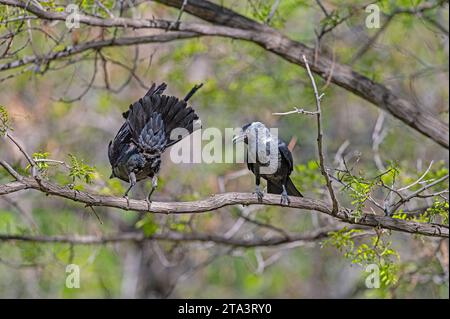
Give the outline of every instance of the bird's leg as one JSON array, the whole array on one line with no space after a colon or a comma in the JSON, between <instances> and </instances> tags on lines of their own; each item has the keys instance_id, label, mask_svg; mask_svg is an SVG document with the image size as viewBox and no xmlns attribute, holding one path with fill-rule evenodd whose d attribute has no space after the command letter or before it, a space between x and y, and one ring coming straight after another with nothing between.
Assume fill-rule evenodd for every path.
<instances>
[{"instance_id":1,"label":"bird's leg","mask_svg":"<svg viewBox=\"0 0 450 319\"><path fill-rule=\"evenodd\" d=\"M280 203L283 205L288 205L290 204L290 200L287 193L286 189L285 184L282 184L282 188L283 190L281 194L281 199Z\"/></svg>"},{"instance_id":2,"label":"bird's leg","mask_svg":"<svg viewBox=\"0 0 450 319\"><path fill-rule=\"evenodd\" d=\"M258 198L258 201L261 202L262 202L263 196L263 194L261 190L260 189L260 175L258 174L254 175L256 176L256 187L255 192Z\"/></svg>"},{"instance_id":3,"label":"bird's leg","mask_svg":"<svg viewBox=\"0 0 450 319\"><path fill-rule=\"evenodd\" d=\"M156 175L152 177L152 189L151 189L149 194L146 199L148 206L149 209L147 210L150 210L151 202L151 200L150 200L153 193L157 187L158 185L157 186L158 182L157 177Z\"/></svg>"},{"instance_id":4,"label":"bird's leg","mask_svg":"<svg viewBox=\"0 0 450 319\"><path fill-rule=\"evenodd\" d=\"M125 192L124 196L127 201L127 203L128 209L130 204L129 201L128 194L131 189L136 185L136 177L134 172L130 172L129 175L129 179L130 185L126 192Z\"/></svg>"}]
</instances>

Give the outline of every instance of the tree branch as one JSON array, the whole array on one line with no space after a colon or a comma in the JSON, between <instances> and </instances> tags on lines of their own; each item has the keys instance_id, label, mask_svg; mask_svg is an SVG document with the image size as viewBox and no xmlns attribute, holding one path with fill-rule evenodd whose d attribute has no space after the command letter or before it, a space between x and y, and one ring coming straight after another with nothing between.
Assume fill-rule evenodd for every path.
<instances>
[{"instance_id":1,"label":"tree branch","mask_svg":"<svg viewBox=\"0 0 450 319\"><path fill-rule=\"evenodd\" d=\"M316 62L311 67L312 71L325 79L330 78L331 82L359 96L386 111L409 126L433 140L445 148L449 149L449 129L448 125L432 115L416 108L413 103L399 97L389 88L380 83L375 82L361 74L356 72L349 66L334 62L325 56L321 56L314 60L314 50L299 42L290 39L274 29L247 18L235 12L205 0L191 0L185 8L186 12L212 23L250 30L259 30L253 33L253 37L242 39L251 41L295 64L306 67L301 58L304 54L308 60ZM183 0L155 0L161 3L178 8ZM331 71L334 63L334 70L330 76Z\"/></svg>"},{"instance_id":2,"label":"tree branch","mask_svg":"<svg viewBox=\"0 0 450 319\"><path fill-rule=\"evenodd\" d=\"M413 103L399 97L389 88L380 83L374 82L363 75L356 72L349 66L337 63L324 56L314 59L314 50L301 43L290 39L271 27L259 23L230 10L205 0L189 0L184 8L184 11L217 25L204 25L193 23L180 23L176 26L171 26L171 22L163 20L142 20L123 18L116 18L104 19L91 16L80 15L80 23L93 26L108 27L143 28L153 28L177 30L197 33L197 36L202 35L219 36L249 41L259 45L265 49L278 55L288 61L306 68L301 56L305 55L308 59L316 62L311 67L312 71L327 80L329 78L331 82L353 93L387 111L392 115L436 142L445 148L449 149L449 126L434 116L416 108ZM63 12L54 12L44 11L32 3L13 0L0 0L0 3L25 9L43 19L65 21L68 15ZM169 6L180 8L184 0L155 0ZM24 64L14 61L0 66L0 70L20 66Z\"/></svg>"},{"instance_id":3,"label":"tree branch","mask_svg":"<svg viewBox=\"0 0 450 319\"><path fill-rule=\"evenodd\" d=\"M88 206L107 207L120 208L118 209L167 214L192 214L213 211L226 206L237 205L254 205L261 204L271 206L280 206L280 195L266 194L261 203L254 194L246 193L228 193L218 194L202 200L189 202L152 202L149 211L148 204L145 200L136 200L130 199L128 202L124 197L119 197L100 195L83 192L60 186L44 180L41 181L42 186L37 183L35 179L27 177L22 177L21 181L16 181L0 185L0 195L10 194L25 189L32 189L60 197L83 203ZM449 238L449 229L447 226L435 224L427 224L402 220L384 216L378 216L370 214L366 214L357 220L351 217L352 210L345 208L340 208L336 214L333 214L333 209L324 201L308 198L291 197L290 207L294 208L320 212L335 217L344 222L351 224L374 227L379 227L409 233Z\"/></svg>"},{"instance_id":4,"label":"tree branch","mask_svg":"<svg viewBox=\"0 0 450 319\"><path fill-rule=\"evenodd\" d=\"M306 57L303 54L303 59L309 76L310 78L314 93L316 102L316 107L317 129L318 132L317 137L317 141L319 161L321 173L325 179L327 188L331 198L333 206L333 214L337 213L339 209L339 205L328 173L325 166L325 162L323 150L323 138L322 119L321 102L321 98L324 96L319 94L316 83L313 75L311 72L309 64Z\"/></svg>"},{"instance_id":5,"label":"tree branch","mask_svg":"<svg viewBox=\"0 0 450 319\"><path fill-rule=\"evenodd\" d=\"M48 63L52 61L64 58L90 50L97 50L108 47L115 46L127 46L139 44L154 43L162 43L182 39L186 39L200 36L198 34L190 32L169 32L167 33L143 36L116 38L112 38L104 40L94 41L89 41L75 46L67 47L61 50L54 52L52 52L44 57L32 55L24 57L18 60L13 61L4 64L0 64L0 71L10 70L30 64L35 64Z\"/></svg>"},{"instance_id":6,"label":"tree branch","mask_svg":"<svg viewBox=\"0 0 450 319\"><path fill-rule=\"evenodd\" d=\"M198 233L188 233L170 232L158 234L158 233L147 236L140 232L134 232L122 233L106 236L91 236L87 235L59 236L33 235L0 234L0 241L18 241L29 242L52 243L63 243L87 245L96 245L129 241L140 242L157 240L161 241L180 242L211 242L228 246L248 248L251 247L262 247L277 246L299 242L312 242L327 238L330 232L335 232L342 229L335 227L325 227L302 234L293 234L289 237L281 236L275 236L268 238L252 238L248 239L238 238L229 238L221 235Z\"/></svg>"},{"instance_id":7,"label":"tree branch","mask_svg":"<svg viewBox=\"0 0 450 319\"><path fill-rule=\"evenodd\" d=\"M445 181L445 180L449 179L449 174L446 175L436 180L431 183L424 186L416 191L412 193L408 196L406 197L402 197L399 201L392 209L393 213L397 210L405 203L416 197L420 197L419 195L426 190ZM447 192L449 191L447 190L441 193ZM436 194L431 195L436 197Z\"/></svg>"}]
</instances>

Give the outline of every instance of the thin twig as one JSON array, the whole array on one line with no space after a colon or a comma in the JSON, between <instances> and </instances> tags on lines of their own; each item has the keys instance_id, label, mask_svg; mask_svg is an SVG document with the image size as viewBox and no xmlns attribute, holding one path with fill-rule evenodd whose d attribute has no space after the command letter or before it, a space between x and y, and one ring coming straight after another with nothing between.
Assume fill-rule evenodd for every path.
<instances>
[{"instance_id":1,"label":"thin twig","mask_svg":"<svg viewBox=\"0 0 450 319\"><path fill-rule=\"evenodd\" d=\"M182 16L184 12L185 8L185 7L187 4L188 0L183 0L183 2L178 14L177 19L173 22L170 23L167 29L167 31L168 31L172 30L172 28L178 27L179 24Z\"/></svg>"},{"instance_id":2,"label":"thin twig","mask_svg":"<svg viewBox=\"0 0 450 319\"><path fill-rule=\"evenodd\" d=\"M20 181L22 180L22 176L17 172L6 162L2 160L0 160L0 165L4 167L7 172L18 181Z\"/></svg>"},{"instance_id":3,"label":"thin twig","mask_svg":"<svg viewBox=\"0 0 450 319\"><path fill-rule=\"evenodd\" d=\"M267 24L269 24L273 18L280 4L281 0L275 0L272 6L269 14L265 22Z\"/></svg>"},{"instance_id":4,"label":"thin twig","mask_svg":"<svg viewBox=\"0 0 450 319\"><path fill-rule=\"evenodd\" d=\"M317 127L318 131L317 142L318 147L319 161L321 172L325 179L328 190L332 201L333 207L333 214L337 214L339 209L339 205L333 189L331 181L325 167L325 161L323 151L323 135L321 115L321 99L324 94L319 94L315 80L308 63L307 59L305 55L303 55L303 60L312 84L316 100L316 104L317 110L316 109L317 123Z\"/></svg>"},{"instance_id":5,"label":"thin twig","mask_svg":"<svg viewBox=\"0 0 450 319\"><path fill-rule=\"evenodd\" d=\"M421 175L419 179L418 179L412 183L406 186L399 189L397 190L400 192L408 189L416 185L422 181L429 172L434 162L435 161L431 161L428 167L425 172Z\"/></svg>"},{"instance_id":6,"label":"thin twig","mask_svg":"<svg viewBox=\"0 0 450 319\"><path fill-rule=\"evenodd\" d=\"M428 184L416 191L406 197L402 199L393 207L392 212L393 212L397 211L400 207L402 205L407 202L416 197L420 197L419 195L426 190L432 187L441 183L449 178L449 174L446 175L440 178L429 184Z\"/></svg>"},{"instance_id":7,"label":"thin twig","mask_svg":"<svg viewBox=\"0 0 450 319\"><path fill-rule=\"evenodd\" d=\"M374 153L374 161L378 169L378 170L383 171L386 169L381 158L380 151L380 145L387 135L387 130L382 128L385 120L385 113L382 111L380 111L372 134L372 149Z\"/></svg>"},{"instance_id":8,"label":"thin twig","mask_svg":"<svg viewBox=\"0 0 450 319\"><path fill-rule=\"evenodd\" d=\"M296 107L295 106L293 111L281 112L276 112L271 114L273 115L277 115L281 116L283 115L298 114L315 115L319 114L317 113L319 112L311 111L307 111L302 108L300 109Z\"/></svg>"}]
</instances>

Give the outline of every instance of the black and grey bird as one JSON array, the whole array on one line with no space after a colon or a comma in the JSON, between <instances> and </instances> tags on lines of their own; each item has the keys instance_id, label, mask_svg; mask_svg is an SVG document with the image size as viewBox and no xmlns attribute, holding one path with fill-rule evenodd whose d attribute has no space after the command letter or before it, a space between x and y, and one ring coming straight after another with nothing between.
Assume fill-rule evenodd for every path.
<instances>
[{"instance_id":1,"label":"black and grey bird","mask_svg":"<svg viewBox=\"0 0 450 319\"><path fill-rule=\"evenodd\" d=\"M254 122L244 126L240 134L233 138L234 143L241 141L248 145L245 159L249 170L253 172L256 178L256 193L259 200L262 200L263 194L260 188L260 177L264 178L267 182L267 192L274 194L281 194L281 204L287 204L291 203L288 195L300 197L303 197L290 178L293 168L293 157L285 142L273 135L267 127L262 123L258 122Z\"/></svg>"},{"instance_id":2,"label":"black and grey bird","mask_svg":"<svg viewBox=\"0 0 450 319\"><path fill-rule=\"evenodd\" d=\"M111 178L116 177L131 184L124 195L128 199L128 193L138 181L148 178L152 178L152 188L146 199L150 204L150 198L157 186L157 175L160 169L161 161L161 154L169 147L176 143L199 127L195 127L194 122L199 118L193 109L186 104L196 91L203 85L195 85L182 101L178 97L162 95L167 85L163 83L157 87L154 83L145 96L129 106L129 110L122 114L125 120L114 139L109 144L108 155L112 170ZM176 136L171 136L171 132L178 128Z\"/></svg>"}]
</instances>

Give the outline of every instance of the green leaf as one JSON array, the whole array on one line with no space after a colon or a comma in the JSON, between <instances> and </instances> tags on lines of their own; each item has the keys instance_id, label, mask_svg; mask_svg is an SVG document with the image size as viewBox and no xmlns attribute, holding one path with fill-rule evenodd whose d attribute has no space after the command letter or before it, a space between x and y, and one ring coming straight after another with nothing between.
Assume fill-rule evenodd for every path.
<instances>
[{"instance_id":1,"label":"green leaf","mask_svg":"<svg viewBox=\"0 0 450 319\"><path fill-rule=\"evenodd\" d=\"M156 233L159 229L159 225L155 222L154 217L153 215L147 215L136 223L135 227L143 230L145 236L149 237Z\"/></svg>"},{"instance_id":2,"label":"green leaf","mask_svg":"<svg viewBox=\"0 0 450 319\"><path fill-rule=\"evenodd\" d=\"M5 134L8 129L11 130L11 126L10 119L9 115L5 107L0 105L0 134Z\"/></svg>"},{"instance_id":3,"label":"green leaf","mask_svg":"<svg viewBox=\"0 0 450 319\"><path fill-rule=\"evenodd\" d=\"M72 154L67 155L69 156L71 162L69 176L72 177L74 183L76 179L83 181L88 184L92 183L94 177L95 172L95 167L92 167L84 163L84 160L80 159L79 159Z\"/></svg>"}]
</instances>

